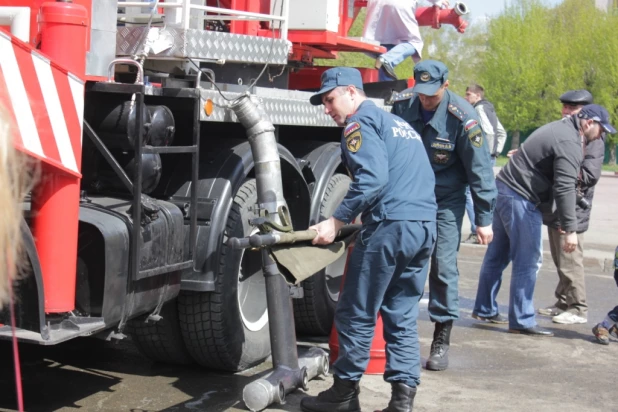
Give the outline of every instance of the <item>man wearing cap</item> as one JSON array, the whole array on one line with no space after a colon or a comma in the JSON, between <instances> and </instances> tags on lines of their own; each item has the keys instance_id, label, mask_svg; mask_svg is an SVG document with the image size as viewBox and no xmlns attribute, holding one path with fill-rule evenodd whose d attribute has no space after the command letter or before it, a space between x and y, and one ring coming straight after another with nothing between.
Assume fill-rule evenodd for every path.
<instances>
[{"instance_id":1,"label":"man wearing cap","mask_svg":"<svg viewBox=\"0 0 618 412\"><path fill-rule=\"evenodd\" d=\"M547 226L551 254L559 276L559 282L555 291L556 303L551 306L539 309L538 314L552 317L553 323L572 324L587 323L588 306L586 301L585 272L583 259L584 233L588 228L595 185L600 177L606 148L604 144L605 132L600 139L592 141L585 146L584 157L578 178L576 211L577 223L576 231L577 235L577 247L572 253L566 253L562 248L560 221L555 209L550 213L543 214L543 221ZM573 116L580 112L584 106L593 102L593 96L586 90L571 90L560 96L563 117Z\"/></svg>"},{"instance_id":2,"label":"man wearing cap","mask_svg":"<svg viewBox=\"0 0 618 412\"><path fill-rule=\"evenodd\" d=\"M480 124L487 141L491 156L492 166L495 166L496 159L502 151L507 137L507 133L498 118L494 107L492 103L485 99L485 89L481 86L477 84L471 84L466 89L465 99L474 107L480 119ZM473 200L468 186L466 193L466 211L470 224L470 228L471 232L467 239L463 240L463 243L478 244L478 239L476 233L476 227Z\"/></svg>"},{"instance_id":3,"label":"man wearing cap","mask_svg":"<svg viewBox=\"0 0 618 412\"><path fill-rule=\"evenodd\" d=\"M344 126L341 142L342 161L353 179L344 199L331 217L309 228L318 231L313 244L331 244L341 226L352 222L360 213L363 225L351 255L334 319L338 335L339 355L333 366L334 385L317 396L302 398L301 407L305 412L359 411L359 381L367 366L378 312L382 315L387 358L384 379L392 385L392 397L385 412L411 411L420 377L420 352L416 322L427 273L426 268L435 240L436 203L434 193L434 177L419 135L403 120L379 108L365 97L360 72L351 68L338 67L327 70L322 74L320 91L310 99L313 105L324 104L326 113L340 126Z\"/></svg>"},{"instance_id":4,"label":"man wearing cap","mask_svg":"<svg viewBox=\"0 0 618 412\"><path fill-rule=\"evenodd\" d=\"M445 370L448 366L448 352L453 321L459 317L458 279L457 256L466 199L466 185L470 186L474 202L479 243L490 244L493 236L491 225L496 196L494 176L489 151L477 114L472 106L461 97L448 90L448 69L442 62L426 60L417 64L414 69L415 85L410 91L401 92L401 98L396 97L392 111L407 121L421 136L436 178L435 194L438 205L436 247L432 256L429 277L429 316L435 327L430 356L425 367L430 370Z\"/></svg>"},{"instance_id":5,"label":"man wearing cap","mask_svg":"<svg viewBox=\"0 0 618 412\"><path fill-rule=\"evenodd\" d=\"M576 188L585 145L600 138L603 132L615 133L615 129L610 125L608 112L601 106L591 104L583 107L579 113L545 125L533 132L497 176L498 199L493 221L494 240L489 246L482 264L473 317L489 318L498 314L498 305L496 299L501 284L503 271L512 261L512 272L509 305L509 332L537 336L554 336L551 331L538 326L535 319L533 296L537 274L542 262L542 214L539 208L540 204L555 202L562 232L562 250L571 254L577 247Z\"/></svg>"}]
</instances>

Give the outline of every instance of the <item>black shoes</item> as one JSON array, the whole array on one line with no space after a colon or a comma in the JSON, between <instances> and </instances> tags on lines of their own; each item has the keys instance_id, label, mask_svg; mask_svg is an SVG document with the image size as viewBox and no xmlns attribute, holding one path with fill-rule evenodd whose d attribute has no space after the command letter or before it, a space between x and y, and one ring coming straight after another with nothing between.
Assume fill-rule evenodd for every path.
<instances>
[{"instance_id":1,"label":"black shoes","mask_svg":"<svg viewBox=\"0 0 618 412\"><path fill-rule=\"evenodd\" d=\"M416 394L416 387L411 387L405 384L398 382L391 383L392 389L392 394L391 399L387 408L382 410L381 412L412 412L413 408L414 398Z\"/></svg>"},{"instance_id":2,"label":"black shoes","mask_svg":"<svg viewBox=\"0 0 618 412\"><path fill-rule=\"evenodd\" d=\"M316 396L309 396L302 399L300 403L302 411L307 412L361 412L359 398L360 390L358 381L343 380L334 375L334 383L332 387L325 391L321 392Z\"/></svg>"},{"instance_id":3,"label":"black shoes","mask_svg":"<svg viewBox=\"0 0 618 412\"><path fill-rule=\"evenodd\" d=\"M381 56L379 57L378 57L375 63L375 68L378 69L382 68L387 76L391 78L393 80L397 80L397 77L393 66L385 59Z\"/></svg>"},{"instance_id":4,"label":"black shoes","mask_svg":"<svg viewBox=\"0 0 618 412\"><path fill-rule=\"evenodd\" d=\"M448 365L448 353L450 342L450 335L453 323L453 321L452 320L442 323L436 321L430 356L426 364L426 370L441 371L447 369Z\"/></svg>"},{"instance_id":5,"label":"black shoes","mask_svg":"<svg viewBox=\"0 0 618 412\"><path fill-rule=\"evenodd\" d=\"M538 326L534 326L534 327L522 329L509 329L508 331L509 333L529 335L531 336L544 337L549 337L554 336L553 332L547 329L544 329Z\"/></svg>"},{"instance_id":6,"label":"black shoes","mask_svg":"<svg viewBox=\"0 0 618 412\"><path fill-rule=\"evenodd\" d=\"M499 314L493 315L495 316L485 317L480 315L476 313L472 313L472 318L479 320L493 323L498 324L507 324L509 320L505 317Z\"/></svg>"}]
</instances>

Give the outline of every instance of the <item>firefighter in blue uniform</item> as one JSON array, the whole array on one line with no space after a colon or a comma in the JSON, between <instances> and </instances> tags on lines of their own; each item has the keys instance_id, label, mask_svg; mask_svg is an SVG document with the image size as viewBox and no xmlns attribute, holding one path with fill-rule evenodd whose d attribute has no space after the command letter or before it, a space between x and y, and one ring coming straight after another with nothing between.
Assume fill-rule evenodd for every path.
<instances>
[{"instance_id":1,"label":"firefighter in blue uniform","mask_svg":"<svg viewBox=\"0 0 618 412\"><path fill-rule=\"evenodd\" d=\"M322 76L322 89L310 99L313 105L324 104L326 113L339 125L344 127L341 141L342 159L352 178L348 192L332 217L310 228L319 232L313 244L329 244L343 225L352 222L360 213L363 226L351 255L335 316L340 352L333 366L334 383L331 388L314 397L306 397L301 402L302 410L308 412L359 411L359 381L367 366L378 312L383 320L387 362L383 379L392 384L392 397L385 412L407 412L412 410L413 402L420 379L420 352L416 321L427 275L427 266L435 241L435 221L437 208L434 192L434 176L419 135L404 120L379 108L364 95L360 72L354 68L330 68Z\"/></svg>"},{"instance_id":2,"label":"firefighter in blue uniform","mask_svg":"<svg viewBox=\"0 0 618 412\"><path fill-rule=\"evenodd\" d=\"M395 96L392 112L407 121L421 136L436 177L435 193L438 206L436 247L432 256L429 277L429 316L435 327L431 351L426 366L427 370L445 370L448 366L448 352L453 321L459 317L457 253L459 249L462 221L465 209L466 185L470 185L476 215L477 233L480 244L488 244L494 238L491 225L497 194L490 154L475 110L467 101L448 90L448 69L442 62L426 60L417 64L414 69L415 86ZM494 322L499 319L482 319Z\"/></svg>"}]
</instances>

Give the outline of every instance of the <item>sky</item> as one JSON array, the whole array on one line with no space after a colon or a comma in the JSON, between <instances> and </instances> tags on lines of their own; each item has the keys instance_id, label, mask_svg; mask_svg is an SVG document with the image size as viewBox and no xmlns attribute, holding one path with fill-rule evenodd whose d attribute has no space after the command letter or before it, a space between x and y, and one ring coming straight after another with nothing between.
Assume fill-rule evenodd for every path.
<instances>
[{"instance_id":1,"label":"sky","mask_svg":"<svg viewBox=\"0 0 618 412\"><path fill-rule=\"evenodd\" d=\"M506 0L449 0L452 7L456 1L463 2L470 10L470 20L486 17L491 17L500 14L504 7ZM562 0L544 0L545 3L550 6L556 5L562 2Z\"/></svg>"}]
</instances>

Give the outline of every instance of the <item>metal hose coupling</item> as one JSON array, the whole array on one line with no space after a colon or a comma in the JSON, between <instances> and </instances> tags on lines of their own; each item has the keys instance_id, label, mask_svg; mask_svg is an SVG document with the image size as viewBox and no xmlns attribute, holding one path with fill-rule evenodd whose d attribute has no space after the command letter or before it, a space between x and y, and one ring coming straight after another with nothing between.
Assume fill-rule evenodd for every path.
<instances>
[{"instance_id":1,"label":"metal hose coupling","mask_svg":"<svg viewBox=\"0 0 618 412\"><path fill-rule=\"evenodd\" d=\"M308 382L318 376L326 375L329 371L329 361L328 354L322 349L315 347L298 349L298 355L299 369L293 369L280 365L269 375L254 381L247 385L243 391L243 400L247 408L253 412L263 410L273 403L284 404L286 395L299 387L306 391L308 388Z\"/></svg>"},{"instance_id":2,"label":"metal hose coupling","mask_svg":"<svg viewBox=\"0 0 618 412\"><path fill-rule=\"evenodd\" d=\"M457 14L457 15L461 16L469 14L470 11L466 4L465 4L461 2L457 2L454 7L454 9Z\"/></svg>"},{"instance_id":3,"label":"metal hose coupling","mask_svg":"<svg viewBox=\"0 0 618 412\"><path fill-rule=\"evenodd\" d=\"M280 208L287 211L287 207L283 194L283 189L280 160L277 143L274 132L275 128L265 112L254 102L252 97L247 95L232 103L230 107L236 115L239 121L246 129L254 160L256 181L260 209L265 210L276 223L282 223L278 216Z\"/></svg>"}]
</instances>

